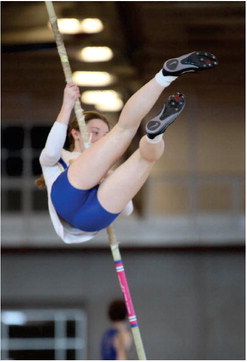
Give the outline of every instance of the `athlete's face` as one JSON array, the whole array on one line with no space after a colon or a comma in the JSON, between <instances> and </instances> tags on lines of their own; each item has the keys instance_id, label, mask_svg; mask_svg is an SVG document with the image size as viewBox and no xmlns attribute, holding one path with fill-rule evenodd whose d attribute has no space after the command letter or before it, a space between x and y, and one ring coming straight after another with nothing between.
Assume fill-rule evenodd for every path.
<instances>
[{"instance_id":1,"label":"athlete's face","mask_svg":"<svg viewBox=\"0 0 247 362\"><path fill-rule=\"evenodd\" d=\"M91 143L93 143L97 141L101 138L105 136L109 131L109 129L106 123L100 119L91 119L91 120L87 122L87 128L88 132L91 136Z\"/></svg>"}]
</instances>

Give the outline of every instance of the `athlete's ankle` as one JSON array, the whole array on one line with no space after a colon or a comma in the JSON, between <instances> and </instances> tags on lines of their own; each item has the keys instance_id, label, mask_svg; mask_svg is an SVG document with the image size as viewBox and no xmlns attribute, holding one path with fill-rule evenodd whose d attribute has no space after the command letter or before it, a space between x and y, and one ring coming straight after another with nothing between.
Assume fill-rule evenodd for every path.
<instances>
[{"instance_id":1,"label":"athlete's ankle","mask_svg":"<svg viewBox=\"0 0 247 362\"><path fill-rule=\"evenodd\" d=\"M164 87L168 87L177 77L178 76L173 76L169 75L167 76L163 75L163 69L161 69L155 76L155 81L156 79L157 83Z\"/></svg>"},{"instance_id":2,"label":"athlete's ankle","mask_svg":"<svg viewBox=\"0 0 247 362\"><path fill-rule=\"evenodd\" d=\"M164 152L165 146L165 144L162 136L158 142L151 142L155 140L150 140L146 134L140 141L140 143L139 148L141 157L145 160L152 163L155 162L160 159Z\"/></svg>"},{"instance_id":3,"label":"athlete's ankle","mask_svg":"<svg viewBox=\"0 0 247 362\"><path fill-rule=\"evenodd\" d=\"M163 134L160 134L154 137L155 138L151 138L147 135L149 134L146 134L146 138L148 142L149 143L154 144L159 143L162 139L163 141Z\"/></svg>"}]
</instances>

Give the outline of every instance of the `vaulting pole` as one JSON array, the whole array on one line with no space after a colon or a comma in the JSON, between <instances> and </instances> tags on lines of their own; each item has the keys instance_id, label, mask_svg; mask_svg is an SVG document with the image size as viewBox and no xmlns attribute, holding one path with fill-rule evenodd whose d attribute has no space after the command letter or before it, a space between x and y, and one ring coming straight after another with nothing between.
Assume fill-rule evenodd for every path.
<instances>
[{"instance_id":1,"label":"vaulting pole","mask_svg":"<svg viewBox=\"0 0 247 362\"><path fill-rule=\"evenodd\" d=\"M112 224L106 229L107 231L108 237L120 285L124 298L128 314L129 321L131 328L136 349L139 360L146 360L146 357L136 316L126 276L121 258L118 242ZM53 5L52 1L45 1L49 17L50 22L53 32L65 77L67 83L72 81L72 73L69 61L63 39L58 27L56 14ZM90 139L87 130L80 101L78 99L75 104L74 108L80 131L84 144L90 144Z\"/></svg>"}]
</instances>

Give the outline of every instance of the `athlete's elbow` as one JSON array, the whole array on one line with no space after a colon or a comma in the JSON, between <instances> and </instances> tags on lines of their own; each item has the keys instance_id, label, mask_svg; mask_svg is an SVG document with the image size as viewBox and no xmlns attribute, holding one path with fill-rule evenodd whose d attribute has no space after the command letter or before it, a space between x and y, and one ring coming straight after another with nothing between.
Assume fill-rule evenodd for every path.
<instances>
[{"instance_id":1,"label":"athlete's elbow","mask_svg":"<svg viewBox=\"0 0 247 362\"><path fill-rule=\"evenodd\" d=\"M44 149L41 153L40 158L39 156L39 161L41 165L47 166L51 166L57 163L59 159L59 158L56 154L51 151L47 152L48 151Z\"/></svg>"}]
</instances>

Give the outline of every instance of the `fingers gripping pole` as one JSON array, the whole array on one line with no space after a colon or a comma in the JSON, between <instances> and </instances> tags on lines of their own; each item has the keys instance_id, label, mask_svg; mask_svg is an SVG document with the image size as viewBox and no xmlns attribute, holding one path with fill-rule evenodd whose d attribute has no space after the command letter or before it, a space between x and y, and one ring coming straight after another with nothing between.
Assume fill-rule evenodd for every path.
<instances>
[{"instance_id":1,"label":"fingers gripping pole","mask_svg":"<svg viewBox=\"0 0 247 362\"><path fill-rule=\"evenodd\" d=\"M137 353L139 360L146 360L145 353L134 309L123 265L115 233L112 224L107 228L107 232L116 269L118 276L119 281L124 297L128 313L129 320ZM53 5L52 1L45 1L46 6L48 13L50 22L53 32L65 77L67 83L72 81L72 73L69 61L62 37L58 27L56 14ZM74 108L75 114L77 119L80 131L84 144L90 145L90 139L87 130L84 117L83 112L80 101L76 100Z\"/></svg>"},{"instance_id":2,"label":"fingers gripping pole","mask_svg":"<svg viewBox=\"0 0 247 362\"><path fill-rule=\"evenodd\" d=\"M49 19L53 32L61 62L65 77L67 83L72 81L72 73L69 61L63 39L58 27L57 18L53 5L52 1L45 1L45 2L49 17ZM75 103L74 109L75 113L78 123L80 131L84 144L90 143L89 135L86 126L82 106L78 98Z\"/></svg>"},{"instance_id":3,"label":"fingers gripping pole","mask_svg":"<svg viewBox=\"0 0 247 362\"><path fill-rule=\"evenodd\" d=\"M124 296L126 306L128 314L128 317L131 328L136 349L139 360L146 360L146 357L139 328L130 292L124 268L123 262L122 262L117 240L112 224L107 229L108 236L110 243L112 253L118 277L122 292Z\"/></svg>"}]
</instances>

